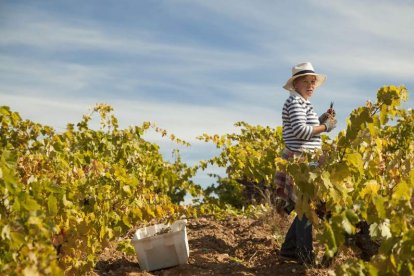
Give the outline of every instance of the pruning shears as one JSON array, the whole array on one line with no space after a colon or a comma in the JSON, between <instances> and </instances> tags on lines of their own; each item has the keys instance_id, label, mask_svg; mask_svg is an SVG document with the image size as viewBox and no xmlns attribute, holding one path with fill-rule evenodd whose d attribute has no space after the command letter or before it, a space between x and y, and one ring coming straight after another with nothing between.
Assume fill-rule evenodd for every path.
<instances>
[{"instance_id":1,"label":"pruning shears","mask_svg":"<svg viewBox=\"0 0 414 276\"><path fill-rule=\"evenodd\" d=\"M333 108L334 102L332 101L331 100L330 107L328 110L328 113L335 116L335 112Z\"/></svg>"}]
</instances>

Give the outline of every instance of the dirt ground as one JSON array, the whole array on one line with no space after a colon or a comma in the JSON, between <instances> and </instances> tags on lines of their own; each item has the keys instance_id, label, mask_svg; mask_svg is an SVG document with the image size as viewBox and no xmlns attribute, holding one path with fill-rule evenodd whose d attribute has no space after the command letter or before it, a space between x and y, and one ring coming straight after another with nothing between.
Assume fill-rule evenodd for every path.
<instances>
[{"instance_id":1,"label":"dirt ground","mask_svg":"<svg viewBox=\"0 0 414 276\"><path fill-rule=\"evenodd\" d=\"M331 267L320 269L299 264L293 261L284 260L278 257L279 248L292 218L273 216L268 218L254 219L242 217L233 217L220 221L213 218L205 217L187 220L187 233L190 251L188 264L178 266L150 272L141 271L136 256L127 255L112 248L108 248L102 253L94 271L94 275L159 275L163 276L174 275L294 275L333 275L335 263ZM131 231L129 239L133 232Z\"/></svg>"}]
</instances>

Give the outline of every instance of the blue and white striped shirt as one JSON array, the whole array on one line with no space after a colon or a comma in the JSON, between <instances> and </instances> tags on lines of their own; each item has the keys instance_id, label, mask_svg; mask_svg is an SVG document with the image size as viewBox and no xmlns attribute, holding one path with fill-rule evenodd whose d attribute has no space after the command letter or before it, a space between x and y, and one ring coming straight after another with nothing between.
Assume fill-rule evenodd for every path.
<instances>
[{"instance_id":1,"label":"blue and white striped shirt","mask_svg":"<svg viewBox=\"0 0 414 276\"><path fill-rule=\"evenodd\" d=\"M290 97L285 101L282 114L283 126L283 139L286 147L293 151L300 152L312 150L321 148L321 139L319 134L312 136L313 126L320 125L318 117L314 110L312 105L309 101L304 99L300 94L294 91L295 92L290 92Z\"/></svg>"}]
</instances>

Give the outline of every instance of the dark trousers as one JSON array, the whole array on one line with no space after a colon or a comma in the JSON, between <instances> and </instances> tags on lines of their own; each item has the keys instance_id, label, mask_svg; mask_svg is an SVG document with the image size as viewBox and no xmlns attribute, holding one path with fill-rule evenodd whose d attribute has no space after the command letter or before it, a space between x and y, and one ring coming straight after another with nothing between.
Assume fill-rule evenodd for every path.
<instances>
[{"instance_id":1,"label":"dark trousers","mask_svg":"<svg viewBox=\"0 0 414 276\"><path fill-rule=\"evenodd\" d=\"M285 240L281 248L281 252L291 254L296 254L299 258L304 259L308 259L312 258L313 251L312 240L312 225L305 215L303 215L301 220L296 216L288 231L286 235Z\"/></svg>"}]
</instances>

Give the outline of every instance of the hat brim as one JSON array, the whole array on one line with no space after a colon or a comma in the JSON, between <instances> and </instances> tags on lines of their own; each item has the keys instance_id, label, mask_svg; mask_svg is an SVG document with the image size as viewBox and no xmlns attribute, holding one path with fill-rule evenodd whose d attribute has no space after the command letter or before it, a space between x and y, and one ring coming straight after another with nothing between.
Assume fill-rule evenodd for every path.
<instances>
[{"instance_id":1,"label":"hat brim","mask_svg":"<svg viewBox=\"0 0 414 276\"><path fill-rule=\"evenodd\" d=\"M285 89L289 91L293 91L295 90L293 86L293 81L298 78L307 75L316 76L316 79L315 88L320 86L326 81L327 77L326 75L313 73L305 73L307 74L303 74L296 76L291 77L286 83L283 87Z\"/></svg>"}]
</instances>

